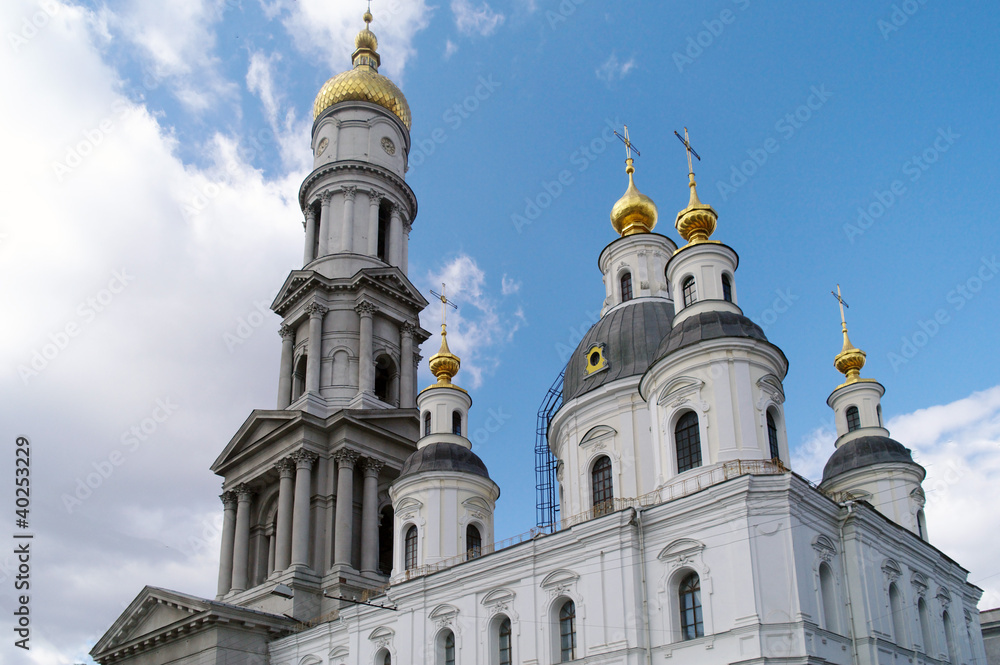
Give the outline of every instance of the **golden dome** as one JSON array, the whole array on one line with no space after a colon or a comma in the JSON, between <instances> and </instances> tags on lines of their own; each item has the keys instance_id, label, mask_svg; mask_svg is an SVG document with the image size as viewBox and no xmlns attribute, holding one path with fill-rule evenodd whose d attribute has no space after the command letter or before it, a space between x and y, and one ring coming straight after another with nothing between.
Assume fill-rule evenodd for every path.
<instances>
[{"instance_id":1,"label":"golden dome","mask_svg":"<svg viewBox=\"0 0 1000 665\"><path fill-rule=\"evenodd\" d=\"M616 232L623 237L640 233L650 233L656 225L658 213L655 203L647 196L641 193L635 186L633 177L634 171L633 158L628 158L626 170L629 177L629 184L625 193L614 205L611 212L611 223Z\"/></svg>"},{"instance_id":2,"label":"golden dome","mask_svg":"<svg viewBox=\"0 0 1000 665\"><path fill-rule=\"evenodd\" d=\"M866 354L851 343L849 339L846 324L843 324L843 334L844 342L842 350L835 358L834 364L837 370L845 375L847 380L845 384L853 383L860 380L859 374L866 362Z\"/></svg>"},{"instance_id":3,"label":"golden dome","mask_svg":"<svg viewBox=\"0 0 1000 665\"><path fill-rule=\"evenodd\" d=\"M711 206L700 202L696 190L696 184L693 173L689 173L690 198L688 207L678 213L675 223L675 227L679 234L687 241L692 244L707 241L716 228L718 215Z\"/></svg>"},{"instance_id":4,"label":"golden dome","mask_svg":"<svg viewBox=\"0 0 1000 665\"><path fill-rule=\"evenodd\" d=\"M451 380L459 370L461 362L459 357L451 353L447 343L447 337L446 326L442 323L441 346L440 350L429 359L429 364L431 371L438 380L437 386L451 385Z\"/></svg>"},{"instance_id":5,"label":"golden dome","mask_svg":"<svg viewBox=\"0 0 1000 665\"><path fill-rule=\"evenodd\" d=\"M356 49L352 57L354 68L336 75L328 80L322 87L317 96L314 105L314 119L319 117L324 111L335 104L346 101L362 101L376 104L390 111L399 118L408 131L411 127L411 113L404 95L390 79L378 73L380 59L377 49L378 44L376 36L367 26L358 34L355 40ZM367 25L372 21L372 15L367 11L363 17Z\"/></svg>"}]
</instances>

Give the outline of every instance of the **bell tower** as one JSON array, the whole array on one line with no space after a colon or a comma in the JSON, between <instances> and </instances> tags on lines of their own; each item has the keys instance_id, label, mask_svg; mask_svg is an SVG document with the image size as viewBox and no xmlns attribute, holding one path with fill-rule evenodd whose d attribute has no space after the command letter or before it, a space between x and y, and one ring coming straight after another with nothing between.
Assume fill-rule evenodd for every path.
<instances>
[{"instance_id":1,"label":"bell tower","mask_svg":"<svg viewBox=\"0 0 1000 665\"><path fill-rule=\"evenodd\" d=\"M410 143L410 109L400 89L377 71L381 63L370 11L364 13L365 26L356 37L351 69L330 78L316 96L311 144L315 165L298 190L305 231L303 265L289 274L271 307L282 318L280 363L276 409L254 411L211 467L223 479L224 518L218 597L230 603L308 621L340 609L340 600L386 583L392 567L394 513L388 490L415 449L419 428L416 394L418 346L430 336L419 324L419 313L429 304L407 278L407 241L417 210L416 197L404 180Z\"/></svg>"}]
</instances>

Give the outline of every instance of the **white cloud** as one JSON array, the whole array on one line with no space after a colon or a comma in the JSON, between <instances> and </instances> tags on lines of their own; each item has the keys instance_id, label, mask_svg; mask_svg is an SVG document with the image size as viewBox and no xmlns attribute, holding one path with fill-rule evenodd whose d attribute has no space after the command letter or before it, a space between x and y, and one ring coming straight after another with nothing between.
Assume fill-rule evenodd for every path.
<instances>
[{"instance_id":1,"label":"white cloud","mask_svg":"<svg viewBox=\"0 0 1000 665\"><path fill-rule=\"evenodd\" d=\"M522 309L510 314L504 312L497 299L486 290L486 274L471 256L460 254L439 269L428 274L426 280L428 287L438 291L442 283L446 285L447 297L458 306L458 310L448 309L448 342L450 350L462 359L462 373L469 378L464 380L459 376L456 382L476 388L482 385L485 376L499 366L498 349L509 342L525 320ZM422 326L434 334L423 346L423 353L427 358L440 348L440 307L434 302L421 315ZM426 363L422 363L421 372L427 372Z\"/></svg>"},{"instance_id":2,"label":"white cloud","mask_svg":"<svg viewBox=\"0 0 1000 665\"><path fill-rule=\"evenodd\" d=\"M297 47L306 55L318 57L325 61L333 73L342 71L350 65L350 55L354 49L354 38L364 25L361 19L363 5L359 3L331 2L327 0L274 0L263 5L269 17L280 17ZM374 19L371 28L378 38L382 65L380 72L390 75L399 83L407 61L417 53L413 44L414 36L429 25L433 9L427 5L426 0L404 0L378 4L372 8Z\"/></svg>"},{"instance_id":3,"label":"white cloud","mask_svg":"<svg viewBox=\"0 0 1000 665\"><path fill-rule=\"evenodd\" d=\"M923 485L927 498L926 513L931 542L970 571L969 580L985 590L980 608L1000 607L1000 577L995 555L996 533L1000 532L1000 511L992 510L994 489L1000 484L1000 385L945 405L939 405L890 418L887 425L892 437L911 449L915 460L928 470ZM835 431L826 424L810 433L796 449L792 462L795 471L817 482L821 479L823 466L834 450Z\"/></svg>"},{"instance_id":4,"label":"white cloud","mask_svg":"<svg viewBox=\"0 0 1000 665\"><path fill-rule=\"evenodd\" d=\"M266 57L262 52L252 52L246 79L248 89L259 97L265 112L265 116L278 143L283 164L287 168L293 171L306 172L311 165L311 158L308 151L301 149L310 143L311 124L308 119L298 121L293 107L289 107L282 117L283 96L277 91L273 69L281 60L281 56L278 52Z\"/></svg>"},{"instance_id":5,"label":"white cloud","mask_svg":"<svg viewBox=\"0 0 1000 665\"><path fill-rule=\"evenodd\" d=\"M446 60L451 58L459 49L458 45L449 39L446 40L444 56Z\"/></svg>"},{"instance_id":6,"label":"white cloud","mask_svg":"<svg viewBox=\"0 0 1000 665\"><path fill-rule=\"evenodd\" d=\"M513 278L509 278L505 273L501 278L502 294L505 296L513 294L518 292L521 286L521 282L517 281Z\"/></svg>"},{"instance_id":7,"label":"white cloud","mask_svg":"<svg viewBox=\"0 0 1000 665\"><path fill-rule=\"evenodd\" d=\"M473 5L472 0L452 0L451 7L454 16L457 29L464 34L478 34L482 36L488 36L494 33L505 21L505 16L501 13L495 12L485 0L477 6Z\"/></svg>"},{"instance_id":8,"label":"white cloud","mask_svg":"<svg viewBox=\"0 0 1000 665\"><path fill-rule=\"evenodd\" d=\"M612 52L608 59L598 68L595 71L597 78L609 84L617 80L621 80L630 73L631 70L635 68L636 64L634 56L625 62L620 62L616 52Z\"/></svg>"}]
</instances>

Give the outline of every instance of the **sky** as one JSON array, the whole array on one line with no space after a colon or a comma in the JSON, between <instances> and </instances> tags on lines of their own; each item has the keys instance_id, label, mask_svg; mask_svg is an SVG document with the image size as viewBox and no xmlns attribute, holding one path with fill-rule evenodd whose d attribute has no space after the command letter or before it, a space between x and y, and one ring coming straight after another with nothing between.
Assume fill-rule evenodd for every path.
<instances>
[{"instance_id":1,"label":"sky","mask_svg":"<svg viewBox=\"0 0 1000 665\"><path fill-rule=\"evenodd\" d=\"M425 294L443 281L460 308L449 324L449 345L464 361L457 381L472 393L471 439L503 492L497 507L496 539L527 531L533 524L535 411L578 341L596 319L604 293L596 257L615 237L607 215L626 187L623 147L611 133L626 124L638 150L636 183L660 208L658 231L678 241L671 219L687 204L686 159L672 132L690 129L701 198L719 212L718 238L741 254L736 286L739 305L789 357L785 417L795 471L817 481L835 440L827 397L841 379L832 364L841 344L835 287L843 288L852 340L869 354L863 375L883 382L887 427L926 468L930 542L969 569L969 580L985 590L981 608L1000 606L1000 515L993 497L1000 478L999 234L997 215L1000 8L985 2L766 3L754 0L600 2L591 0L373 0L383 69L405 92L414 117L408 180L421 206L410 237L410 278ZM0 441L0 485L11 516L17 436L27 437L31 450L32 650L26 655L2 639L0 662L48 665L87 662L86 652L146 583L213 598L219 553L219 480L208 467L252 410L274 405L280 348L279 319L267 308L289 271L301 267L303 233L296 192L310 165L311 102L325 79L345 69L365 4L360 0L174 0L168 3L6 0L0 8L1 144L0 251ZM0 554L0 615L14 611L12 557ZM439 312L429 307L422 324L432 331Z\"/></svg>"}]
</instances>

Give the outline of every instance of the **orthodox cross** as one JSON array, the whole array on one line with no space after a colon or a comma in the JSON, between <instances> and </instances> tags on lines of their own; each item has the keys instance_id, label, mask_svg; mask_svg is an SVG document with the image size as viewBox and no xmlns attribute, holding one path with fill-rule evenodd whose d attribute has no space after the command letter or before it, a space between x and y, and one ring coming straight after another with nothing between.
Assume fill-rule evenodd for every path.
<instances>
[{"instance_id":1,"label":"orthodox cross","mask_svg":"<svg viewBox=\"0 0 1000 665\"><path fill-rule=\"evenodd\" d=\"M632 152L634 151L636 156L641 156L639 150L630 142L627 126L626 124L624 127L624 137L616 131L613 133L625 144L627 160L632 159Z\"/></svg>"},{"instance_id":2,"label":"orthodox cross","mask_svg":"<svg viewBox=\"0 0 1000 665\"><path fill-rule=\"evenodd\" d=\"M457 310L458 308L456 304L446 298L445 294L446 286L443 282L442 285L442 291L440 294L431 289L430 292L435 298L440 300L442 304L442 326L446 325L446 307L449 306Z\"/></svg>"},{"instance_id":3,"label":"orthodox cross","mask_svg":"<svg viewBox=\"0 0 1000 665\"><path fill-rule=\"evenodd\" d=\"M675 129L674 134L684 145L687 153L687 160L689 168L689 173L693 175L693 170L692 155L700 161L701 159L697 152L692 147L689 140L688 130L685 126L685 133L683 138Z\"/></svg>"},{"instance_id":4,"label":"orthodox cross","mask_svg":"<svg viewBox=\"0 0 1000 665\"><path fill-rule=\"evenodd\" d=\"M842 322L843 329L846 331L847 328L844 310L845 308L849 308L849 306L843 298L842 299L841 290L838 283L836 292L831 291L831 294L838 300L840 307L840 311Z\"/></svg>"}]
</instances>

